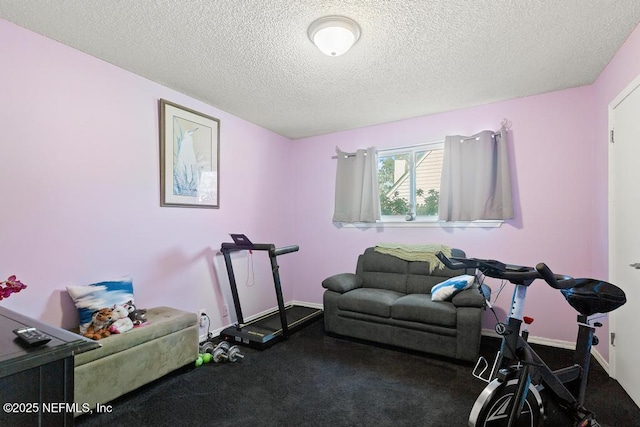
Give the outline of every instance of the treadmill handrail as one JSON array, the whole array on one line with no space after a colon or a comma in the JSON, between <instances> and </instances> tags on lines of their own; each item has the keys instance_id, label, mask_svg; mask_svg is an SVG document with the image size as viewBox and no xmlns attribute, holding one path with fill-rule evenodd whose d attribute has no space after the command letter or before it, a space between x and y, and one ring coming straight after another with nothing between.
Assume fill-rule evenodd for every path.
<instances>
[{"instance_id":1,"label":"treadmill handrail","mask_svg":"<svg viewBox=\"0 0 640 427\"><path fill-rule=\"evenodd\" d=\"M259 243L248 245L241 245L234 243L222 243L221 250L231 251L252 250L259 250L268 251L271 256L276 256L283 255L288 253L295 252L299 250L299 245L292 245L279 248L276 248L274 244L267 244Z\"/></svg>"},{"instance_id":2,"label":"treadmill handrail","mask_svg":"<svg viewBox=\"0 0 640 427\"><path fill-rule=\"evenodd\" d=\"M296 245L291 245L289 246L274 249L271 251L274 256L284 255L285 254L298 251L300 246Z\"/></svg>"}]
</instances>

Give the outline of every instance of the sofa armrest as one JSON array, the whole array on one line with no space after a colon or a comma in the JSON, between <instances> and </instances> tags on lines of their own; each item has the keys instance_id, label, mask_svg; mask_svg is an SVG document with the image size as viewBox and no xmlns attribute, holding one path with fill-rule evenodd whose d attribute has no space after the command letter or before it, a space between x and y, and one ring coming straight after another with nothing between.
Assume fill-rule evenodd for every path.
<instances>
[{"instance_id":1,"label":"sofa armrest","mask_svg":"<svg viewBox=\"0 0 640 427\"><path fill-rule=\"evenodd\" d=\"M470 288L462 291L456 294L452 299L452 303L457 307L481 307L481 308L485 306L485 299L482 293L481 293L477 284L475 284Z\"/></svg>"},{"instance_id":2,"label":"sofa armrest","mask_svg":"<svg viewBox=\"0 0 640 427\"><path fill-rule=\"evenodd\" d=\"M363 278L355 274L351 273L341 273L329 277L322 282L322 286L327 289L336 292L340 293L344 293L352 290L356 288L362 287L363 282Z\"/></svg>"}]
</instances>

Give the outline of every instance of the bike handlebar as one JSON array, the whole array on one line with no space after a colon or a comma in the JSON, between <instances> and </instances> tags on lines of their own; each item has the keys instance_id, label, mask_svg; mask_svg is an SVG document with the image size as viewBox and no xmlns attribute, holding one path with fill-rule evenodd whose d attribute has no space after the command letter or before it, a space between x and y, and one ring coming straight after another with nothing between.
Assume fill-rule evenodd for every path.
<instances>
[{"instance_id":1,"label":"bike handlebar","mask_svg":"<svg viewBox=\"0 0 640 427\"><path fill-rule=\"evenodd\" d=\"M514 284L528 286L535 280L541 278L545 280L550 286L556 289L561 289L573 287L576 281L570 276L555 274L551 271L547 265L543 263L539 263L535 268L515 265L508 265L496 260L481 259L473 258L459 258L455 257L449 258L440 252L435 255L445 266L451 269L459 269L472 268L480 270L485 276L506 280Z\"/></svg>"},{"instance_id":2,"label":"bike handlebar","mask_svg":"<svg viewBox=\"0 0 640 427\"><path fill-rule=\"evenodd\" d=\"M463 262L459 261L455 261L447 257L441 252L437 252L436 256L444 265L450 269L460 269L469 268Z\"/></svg>"},{"instance_id":3,"label":"bike handlebar","mask_svg":"<svg viewBox=\"0 0 640 427\"><path fill-rule=\"evenodd\" d=\"M545 263L539 263L536 265L536 269L542 278L552 287L556 289L565 289L573 287L575 284L575 279L569 276L557 274L554 274Z\"/></svg>"},{"instance_id":4,"label":"bike handlebar","mask_svg":"<svg viewBox=\"0 0 640 427\"><path fill-rule=\"evenodd\" d=\"M462 258L452 257L451 259L447 257L441 252L435 255L444 265L451 269L461 269L470 268L477 269L483 272L487 276L507 280L515 284L519 284L527 286L534 280L540 277L538 273L535 269L528 267L512 265L508 265L496 260L469 258Z\"/></svg>"}]
</instances>

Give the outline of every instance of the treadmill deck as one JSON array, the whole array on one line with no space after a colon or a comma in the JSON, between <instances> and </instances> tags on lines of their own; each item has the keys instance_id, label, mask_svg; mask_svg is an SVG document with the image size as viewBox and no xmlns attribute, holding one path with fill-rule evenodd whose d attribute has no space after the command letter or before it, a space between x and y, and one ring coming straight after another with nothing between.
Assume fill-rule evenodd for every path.
<instances>
[{"instance_id":1,"label":"treadmill deck","mask_svg":"<svg viewBox=\"0 0 640 427\"><path fill-rule=\"evenodd\" d=\"M221 339L234 343L240 344L259 349L264 349L284 338L279 313L280 312L276 311L244 324L225 328L220 334ZM303 327L322 316L323 312L321 309L293 305L285 306L285 311L287 322L287 327L290 334Z\"/></svg>"}]
</instances>

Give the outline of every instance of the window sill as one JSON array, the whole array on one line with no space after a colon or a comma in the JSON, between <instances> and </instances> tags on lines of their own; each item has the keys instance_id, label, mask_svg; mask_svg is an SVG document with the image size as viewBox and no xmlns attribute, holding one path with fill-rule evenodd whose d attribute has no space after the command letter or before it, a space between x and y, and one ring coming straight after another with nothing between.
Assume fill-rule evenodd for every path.
<instances>
[{"instance_id":1,"label":"window sill","mask_svg":"<svg viewBox=\"0 0 640 427\"><path fill-rule=\"evenodd\" d=\"M335 223L341 228L499 228L505 222L502 220L489 220L467 221L457 221L451 222L432 220L421 220L407 221L398 219L400 220L384 220L373 223L366 223L362 222L354 223Z\"/></svg>"}]
</instances>

